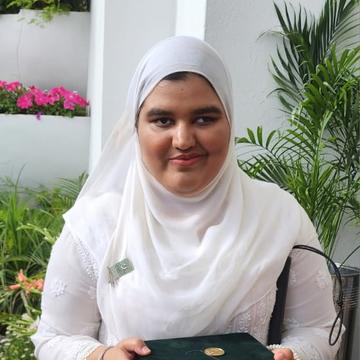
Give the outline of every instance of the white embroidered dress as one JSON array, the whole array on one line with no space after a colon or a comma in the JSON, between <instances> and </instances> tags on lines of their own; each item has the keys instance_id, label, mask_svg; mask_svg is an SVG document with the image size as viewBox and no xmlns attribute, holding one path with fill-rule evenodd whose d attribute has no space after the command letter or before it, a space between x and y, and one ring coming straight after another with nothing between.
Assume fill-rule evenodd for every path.
<instances>
[{"instance_id":1,"label":"white embroidered dress","mask_svg":"<svg viewBox=\"0 0 360 360\"><path fill-rule=\"evenodd\" d=\"M116 318L102 319L98 304L96 289L102 288L98 282L99 273L106 245L96 246L91 242L87 243L80 240L66 227L54 246L47 273L42 303L42 315L37 334L32 338L36 345L36 355L40 360L61 359L82 360L101 343L108 344L116 344L120 339L109 332L109 322L116 322ZM301 250L294 250L291 254L292 258L285 316L283 339L282 345L291 347L296 351L302 360L329 360L334 358L337 348L328 346L328 336L335 314L331 299L332 285L325 263L321 257ZM275 283L273 282L269 290L242 312L235 313L230 322L216 329L219 332L248 332L266 345L268 327L275 299ZM320 247L308 219L304 216L304 225L298 232L297 238L293 238L293 244L298 243ZM114 198L110 196L99 199L104 209L103 216L110 224L116 207L113 203ZM142 321L152 309L143 308L142 312L130 314L135 324L141 327ZM182 336L182 332L170 332L157 333L158 337ZM267 267L272 259L264 259L263 271L269 271ZM269 234L267 242L276 244L276 240ZM257 287L269 288L268 284L261 284L261 279ZM128 336L138 336L140 333L129 333ZM283 214L283 221L287 221L287 214ZM211 328L203 333L212 333ZM108 238L108 234L103 234L104 239ZM119 307L123 306L120 299ZM158 328L155 322L153 328ZM252 299L249 293L250 303Z\"/></svg>"}]
</instances>

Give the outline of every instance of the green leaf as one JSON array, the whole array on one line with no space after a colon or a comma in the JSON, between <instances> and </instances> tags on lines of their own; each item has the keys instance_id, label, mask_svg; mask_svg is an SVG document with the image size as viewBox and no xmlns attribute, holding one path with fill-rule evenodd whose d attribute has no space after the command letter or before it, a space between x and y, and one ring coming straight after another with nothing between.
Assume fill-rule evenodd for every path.
<instances>
[{"instance_id":1,"label":"green leaf","mask_svg":"<svg viewBox=\"0 0 360 360\"><path fill-rule=\"evenodd\" d=\"M258 144L261 146L263 146L263 139L262 132L262 128L263 127L259 126L257 128L257 134Z\"/></svg>"},{"instance_id":2,"label":"green leaf","mask_svg":"<svg viewBox=\"0 0 360 360\"><path fill-rule=\"evenodd\" d=\"M256 144L256 141L254 133L250 128L247 128L247 130L248 138L249 138L251 143Z\"/></svg>"}]
</instances>

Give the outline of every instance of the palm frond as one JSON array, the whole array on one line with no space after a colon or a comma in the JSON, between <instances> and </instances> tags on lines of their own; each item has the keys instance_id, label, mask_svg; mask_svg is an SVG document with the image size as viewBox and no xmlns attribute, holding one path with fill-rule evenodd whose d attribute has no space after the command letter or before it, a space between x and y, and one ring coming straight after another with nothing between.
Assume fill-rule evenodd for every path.
<instances>
[{"instance_id":1,"label":"palm frond","mask_svg":"<svg viewBox=\"0 0 360 360\"><path fill-rule=\"evenodd\" d=\"M359 200L360 180L360 79L358 75L360 63L360 46L339 51L335 45L330 45L324 57L319 53L317 62L310 66L306 63L314 50L303 51L306 41L293 34L300 29L314 42L308 28L312 22L306 20L306 12L302 10L299 15L291 17L289 8L285 5L284 14L279 20L288 39L284 44L288 51L278 51L279 65L272 59L275 71L274 78L278 85L276 91L280 100L289 112L288 127L281 131L272 130L267 137L261 128L247 130L247 136L237 140L241 156L242 147L250 148L253 155L245 160L238 159L239 166L251 176L261 180L273 182L292 193L308 214L318 231L321 242L329 255L333 250L338 232L345 218L360 223L360 204ZM319 32L324 32L323 37L330 43L334 36L336 26L349 8L345 8L348 3L341 2L337 4L327 0ZM295 69L294 63L300 65Z\"/></svg>"},{"instance_id":2,"label":"palm frond","mask_svg":"<svg viewBox=\"0 0 360 360\"><path fill-rule=\"evenodd\" d=\"M304 85L309 81L311 74L313 74L317 65L323 63L326 58L336 43L341 50L346 46L355 46L359 44L360 13L359 0L326 0L319 18L315 20L313 15L306 11L301 5L297 12L293 6L289 6L285 3L283 12L278 5L274 4L276 13L282 28L283 43L282 52L278 47L276 60L272 59L273 76L278 86L277 91L281 97L280 101L286 110L297 104L302 97Z\"/></svg>"}]
</instances>

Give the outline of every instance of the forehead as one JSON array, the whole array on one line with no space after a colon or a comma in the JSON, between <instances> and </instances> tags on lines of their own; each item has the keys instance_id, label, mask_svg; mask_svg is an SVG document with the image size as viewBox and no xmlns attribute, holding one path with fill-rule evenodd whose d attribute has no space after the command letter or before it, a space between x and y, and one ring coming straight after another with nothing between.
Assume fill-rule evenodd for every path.
<instances>
[{"instance_id":1,"label":"forehead","mask_svg":"<svg viewBox=\"0 0 360 360\"><path fill-rule=\"evenodd\" d=\"M190 73L183 78L174 80L163 79L158 83L146 98L142 105L140 110L146 108L155 106L158 107L165 107L180 106L184 107L199 106L207 106L211 105L220 107L222 111L224 110L221 101L209 81L199 75Z\"/></svg>"}]
</instances>

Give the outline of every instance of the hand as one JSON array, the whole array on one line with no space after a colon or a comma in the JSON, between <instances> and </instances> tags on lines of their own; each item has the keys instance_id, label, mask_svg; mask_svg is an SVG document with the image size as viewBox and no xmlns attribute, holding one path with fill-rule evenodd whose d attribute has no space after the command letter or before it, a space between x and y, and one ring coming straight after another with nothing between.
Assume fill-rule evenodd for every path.
<instances>
[{"instance_id":1,"label":"hand","mask_svg":"<svg viewBox=\"0 0 360 360\"><path fill-rule=\"evenodd\" d=\"M272 351L274 354L274 360L294 360L293 353L290 349L286 348L281 348L283 349L273 349Z\"/></svg>"},{"instance_id":2,"label":"hand","mask_svg":"<svg viewBox=\"0 0 360 360\"><path fill-rule=\"evenodd\" d=\"M142 339L136 338L128 338L118 343L117 345L110 349L105 353L104 360L129 360L133 359L135 355L144 356L149 355L151 351L146 345Z\"/></svg>"}]
</instances>

